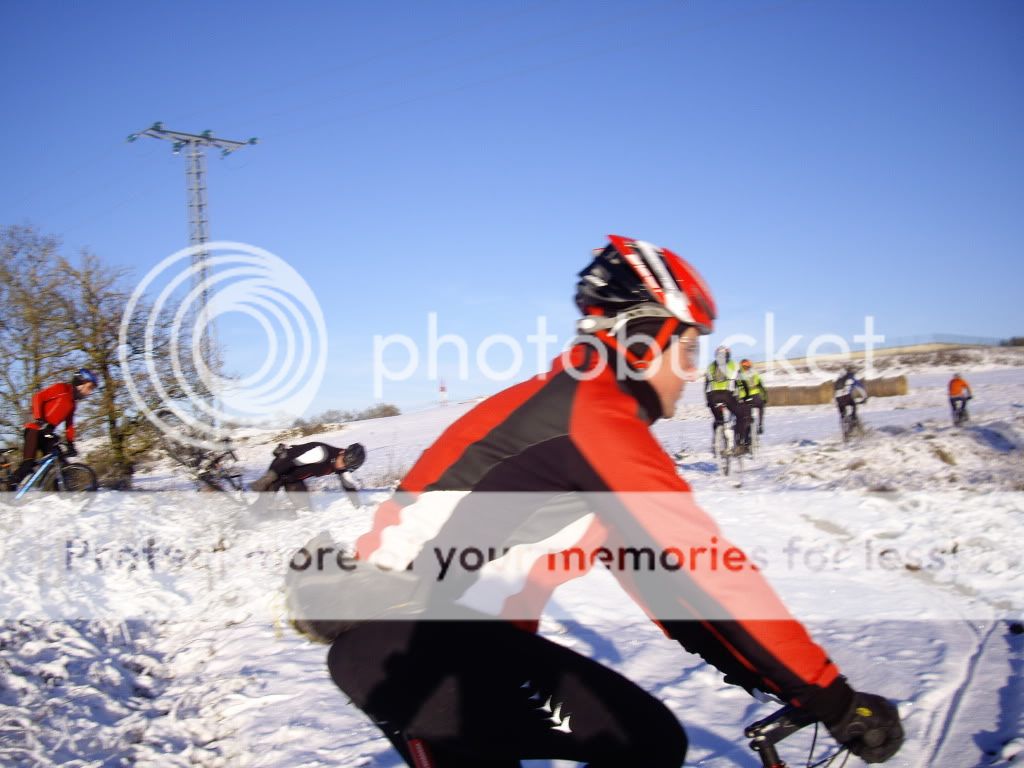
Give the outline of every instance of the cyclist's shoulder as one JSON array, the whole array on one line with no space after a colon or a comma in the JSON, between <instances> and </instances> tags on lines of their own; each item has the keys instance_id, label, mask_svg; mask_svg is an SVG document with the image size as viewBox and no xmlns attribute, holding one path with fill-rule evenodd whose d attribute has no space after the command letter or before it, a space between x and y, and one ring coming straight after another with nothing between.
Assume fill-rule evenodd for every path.
<instances>
[{"instance_id":1,"label":"cyclist's shoulder","mask_svg":"<svg viewBox=\"0 0 1024 768\"><path fill-rule=\"evenodd\" d=\"M57 382L45 387L38 392L39 395L48 398L64 395L73 395L74 389L70 383L66 382Z\"/></svg>"}]
</instances>

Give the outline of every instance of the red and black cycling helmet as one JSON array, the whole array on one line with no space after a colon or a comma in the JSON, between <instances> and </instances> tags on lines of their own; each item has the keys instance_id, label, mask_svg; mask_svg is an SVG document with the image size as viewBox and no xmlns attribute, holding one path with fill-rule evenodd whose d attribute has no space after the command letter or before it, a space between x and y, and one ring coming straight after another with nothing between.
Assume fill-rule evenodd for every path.
<instances>
[{"instance_id":1,"label":"red and black cycling helmet","mask_svg":"<svg viewBox=\"0 0 1024 768\"><path fill-rule=\"evenodd\" d=\"M609 244L595 251L595 258L580 274L576 295L576 304L584 315L610 317L619 315L675 318L685 325L695 327L700 334L711 334L716 316L716 307L709 288L696 270L672 251L646 242L610 235ZM581 323L580 331L587 331L585 319Z\"/></svg>"}]
</instances>

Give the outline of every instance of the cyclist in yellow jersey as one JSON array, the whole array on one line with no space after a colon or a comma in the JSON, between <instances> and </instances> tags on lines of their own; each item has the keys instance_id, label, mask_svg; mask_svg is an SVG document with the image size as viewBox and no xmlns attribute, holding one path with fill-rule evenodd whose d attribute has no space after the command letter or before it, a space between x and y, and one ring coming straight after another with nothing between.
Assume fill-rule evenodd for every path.
<instances>
[{"instance_id":1,"label":"cyclist in yellow jersey","mask_svg":"<svg viewBox=\"0 0 1024 768\"><path fill-rule=\"evenodd\" d=\"M747 396L746 400L752 412L756 409L758 413L757 426L757 434L763 434L764 428L764 410L768 400L768 393L761 376L754 368L752 362L748 359L743 359L740 364L740 378L745 384Z\"/></svg>"},{"instance_id":2,"label":"cyclist in yellow jersey","mask_svg":"<svg viewBox=\"0 0 1024 768\"><path fill-rule=\"evenodd\" d=\"M728 447L736 456L749 452L749 427L750 415L749 408L744 407L741 403L738 390L746 386L739 379L739 367L731 358L731 352L728 347L719 346L716 350L714 359L707 369L705 376L705 388L706 402L713 415L713 434L718 425L724 423L724 414L719 406L723 405L736 417L735 441L737 445Z\"/></svg>"}]
</instances>

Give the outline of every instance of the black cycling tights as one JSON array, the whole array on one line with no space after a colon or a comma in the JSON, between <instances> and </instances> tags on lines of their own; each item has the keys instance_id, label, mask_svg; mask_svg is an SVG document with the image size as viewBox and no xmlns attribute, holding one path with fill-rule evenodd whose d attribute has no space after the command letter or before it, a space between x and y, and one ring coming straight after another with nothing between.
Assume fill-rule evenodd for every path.
<instances>
[{"instance_id":1,"label":"black cycling tights","mask_svg":"<svg viewBox=\"0 0 1024 768\"><path fill-rule=\"evenodd\" d=\"M658 700L621 675L569 649L504 622L377 622L364 623L338 637L329 652L328 665L334 682L378 725L410 766L409 740L426 745L437 768L514 768L527 759L560 759L582 762L593 768L640 766L647 768L678 768L684 761L687 743L683 728L673 714Z\"/></svg>"}]
</instances>

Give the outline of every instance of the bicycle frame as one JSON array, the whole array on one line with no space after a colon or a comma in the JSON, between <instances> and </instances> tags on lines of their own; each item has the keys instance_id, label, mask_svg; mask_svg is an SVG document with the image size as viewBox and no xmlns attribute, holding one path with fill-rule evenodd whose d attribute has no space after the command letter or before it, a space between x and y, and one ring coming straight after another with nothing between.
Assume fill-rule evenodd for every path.
<instances>
[{"instance_id":1,"label":"bicycle frame","mask_svg":"<svg viewBox=\"0 0 1024 768\"><path fill-rule=\"evenodd\" d=\"M764 718L749 725L744 730L744 735L750 740L749 745L750 749L757 753L761 761L762 768L787 768L787 764L781 759L776 748L778 743L800 730L817 722L813 717L804 711L791 706L785 706ZM421 739L407 736L404 739L407 752L406 759L411 759L414 768L433 768L436 764L426 742ZM814 764L816 766L832 763L846 748L840 748L837 752Z\"/></svg>"},{"instance_id":2,"label":"bicycle frame","mask_svg":"<svg viewBox=\"0 0 1024 768\"><path fill-rule=\"evenodd\" d=\"M59 452L59 448L54 448L40 463L29 478L22 485L15 495L15 500L18 500L38 483L58 460Z\"/></svg>"},{"instance_id":3,"label":"bicycle frame","mask_svg":"<svg viewBox=\"0 0 1024 768\"><path fill-rule=\"evenodd\" d=\"M220 485L221 479L229 484L234 491L242 491L241 474L224 468L221 463L227 458L236 463L238 459L233 449L229 449L213 457L199 470L197 479L211 488L218 490L224 490Z\"/></svg>"},{"instance_id":4,"label":"bicycle frame","mask_svg":"<svg viewBox=\"0 0 1024 768\"><path fill-rule=\"evenodd\" d=\"M953 422L955 426L959 426L965 423L969 420L968 411L967 409L968 405L966 401L964 401L958 407L954 406L953 409Z\"/></svg>"},{"instance_id":5,"label":"bicycle frame","mask_svg":"<svg viewBox=\"0 0 1024 768\"><path fill-rule=\"evenodd\" d=\"M848 442L852 438L858 435L863 435L863 429L858 415L852 409L843 413L841 421L841 426L842 438L844 442Z\"/></svg>"},{"instance_id":6,"label":"bicycle frame","mask_svg":"<svg viewBox=\"0 0 1024 768\"><path fill-rule=\"evenodd\" d=\"M735 445L735 431L736 417L729 409L727 405L723 403L716 403L713 408L719 412L722 417L721 422L715 425L716 429L721 428L728 433L732 433L734 439L726 441Z\"/></svg>"},{"instance_id":7,"label":"bicycle frame","mask_svg":"<svg viewBox=\"0 0 1024 768\"><path fill-rule=\"evenodd\" d=\"M34 466L30 475L23 480L14 497L16 501L22 499L28 491L38 488L51 491L49 479L53 479L54 491L63 492L68 491L69 473L71 479L79 481L86 477L90 480L88 486L77 487L69 490L96 490L98 486L95 472L85 464L68 462L63 448L58 444L54 444L45 456Z\"/></svg>"},{"instance_id":8,"label":"bicycle frame","mask_svg":"<svg viewBox=\"0 0 1024 768\"><path fill-rule=\"evenodd\" d=\"M792 707L784 707L765 718L745 727L744 735L751 740L749 744L750 748L757 753L761 760L763 768L786 768L786 763L781 759L774 745L801 729L815 722L814 718L803 711Z\"/></svg>"}]
</instances>

